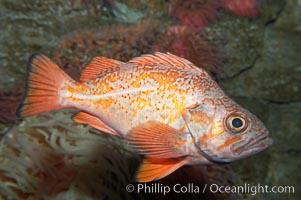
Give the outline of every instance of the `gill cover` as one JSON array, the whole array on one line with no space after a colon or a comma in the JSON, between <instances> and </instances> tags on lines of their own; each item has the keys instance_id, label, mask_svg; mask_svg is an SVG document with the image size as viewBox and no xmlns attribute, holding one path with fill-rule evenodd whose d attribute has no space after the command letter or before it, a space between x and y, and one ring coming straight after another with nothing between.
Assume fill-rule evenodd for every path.
<instances>
[{"instance_id":1,"label":"gill cover","mask_svg":"<svg viewBox=\"0 0 301 200\"><path fill-rule=\"evenodd\" d=\"M212 129L214 116L214 110L212 107L204 106L198 104L196 105L195 105L185 109L182 115L183 118L187 126L197 148L202 156L213 162L224 163L228 163L228 161L223 159L219 159L217 152L213 151L214 150L210 148L211 144L209 143L208 143L213 136L209 134L211 129Z\"/></svg>"}]
</instances>

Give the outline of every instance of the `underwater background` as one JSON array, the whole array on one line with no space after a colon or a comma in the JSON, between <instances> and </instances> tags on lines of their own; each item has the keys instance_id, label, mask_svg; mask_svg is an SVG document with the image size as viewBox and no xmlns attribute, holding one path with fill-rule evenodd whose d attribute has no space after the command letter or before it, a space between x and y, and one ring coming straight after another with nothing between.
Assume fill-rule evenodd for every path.
<instances>
[{"instance_id":1,"label":"underwater background","mask_svg":"<svg viewBox=\"0 0 301 200\"><path fill-rule=\"evenodd\" d=\"M166 0L57 0L0 0L0 174L0 199L171 199L301 199L300 183L301 151L301 76L301 0L257 0L236 1L234 8L229 6L231 0ZM170 193L164 196L160 193L126 192L127 184L136 184L133 178L142 158L122 140L89 127L74 123L71 118L75 110L64 110L45 113L19 121L15 116L16 109L24 92L25 74L28 57L35 52L40 52L50 57L72 77L78 79L81 71L91 60L94 56L103 56L123 61L131 60L131 58L156 51L169 52L186 58L198 66L207 70L229 96L260 118L268 128L274 143L272 147L252 157L226 165L200 166L185 166L169 176L155 183L168 185L192 183L201 187L206 184L230 185L243 185L294 186L294 192L246 194L228 193L188 193L182 194Z\"/></svg>"}]
</instances>

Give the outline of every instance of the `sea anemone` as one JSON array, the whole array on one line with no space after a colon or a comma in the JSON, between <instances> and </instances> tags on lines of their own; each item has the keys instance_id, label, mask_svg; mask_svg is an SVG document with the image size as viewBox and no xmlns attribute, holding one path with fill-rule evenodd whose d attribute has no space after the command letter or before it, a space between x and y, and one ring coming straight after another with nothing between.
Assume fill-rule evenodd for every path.
<instances>
[{"instance_id":1,"label":"sea anemone","mask_svg":"<svg viewBox=\"0 0 301 200\"><path fill-rule=\"evenodd\" d=\"M221 1L219 0L172 0L169 4L169 15L181 21L181 25L194 27L195 28L201 28L205 26L208 22L216 17L217 11L222 5Z\"/></svg>"},{"instance_id":2,"label":"sea anemone","mask_svg":"<svg viewBox=\"0 0 301 200\"><path fill-rule=\"evenodd\" d=\"M260 10L259 6L260 0L224 0L224 6L223 4L224 9L228 10L234 13L239 16L256 16L260 14Z\"/></svg>"},{"instance_id":3,"label":"sea anemone","mask_svg":"<svg viewBox=\"0 0 301 200\"><path fill-rule=\"evenodd\" d=\"M118 139L99 132L86 126L78 125L71 121L70 116L70 111L46 113L35 117L27 118L22 124L11 129L2 139L0 145L0 199L111 199L130 199L131 194L126 192L124 188L131 180L139 162L139 157Z\"/></svg>"},{"instance_id":4,"label":"sea anemone","mask_svg":"<svg viewBox=\"0 0 301 200\"><path fill-rule=\"evenodd\" d=\"M217 79L221 78L220 77L220 68L222 65L222 58L221 53L218 48L209 42L202 33L194 29L182 26L177 26L175 27L171 27L166 30L165 34L163 34L155 44L153 48L154 51L170 52L181 57L185 58L195 64L195 65L204 69Z\"/></svg>"}]
</instances>

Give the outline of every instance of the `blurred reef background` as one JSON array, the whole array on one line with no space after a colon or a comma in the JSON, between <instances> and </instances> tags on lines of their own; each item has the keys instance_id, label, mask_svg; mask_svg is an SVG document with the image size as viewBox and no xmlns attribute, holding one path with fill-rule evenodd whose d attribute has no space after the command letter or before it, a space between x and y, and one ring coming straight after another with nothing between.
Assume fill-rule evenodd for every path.
<instances>
[{"instance_id":1,"label":"blurred reef background","mask_svg":"<svg viewBox=\"0 0 301 200\"><path fill-rule=\"evenodd\" d=\"M300 183L301 151L301 66L301 0L247 0L243 1L231 0L97 0L1 0L0 5L0 167L0 199L149 199L200 199L301 199ZM253 157L227 165L217 166L190 166L184 167L158 182L167 185L194 183L201 186L207 183L215 183L221 185L243 185L294 186L294 193L244 194L180 194L171 193L167 195L128 193L125 189L126 185L135 182L133 178L141 159L123 140L102 133L92 128L72 122L73 109L46 113L19 121L15 116L16 108L23 94L27 58L36 51L49 56L74 78L78 79L80 72L91 60L94 56L103 56L124 61L143 54L152 53L156 51L168 51L186 58L198 66L207 70L229 96L255 114L267 125L275 144L269 149Z\"/></svg>"}]
</instances>

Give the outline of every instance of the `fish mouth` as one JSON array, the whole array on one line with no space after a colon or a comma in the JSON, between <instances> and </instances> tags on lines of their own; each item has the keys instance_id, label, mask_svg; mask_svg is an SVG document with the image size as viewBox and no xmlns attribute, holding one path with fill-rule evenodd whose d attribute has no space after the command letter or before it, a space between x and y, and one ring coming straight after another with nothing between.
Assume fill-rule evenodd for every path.
<instances>
[{"instance_id":1,"label":"fish mouth","mask_svg":"<svg viewBox=\"0 0 301 200\"><path fill-rule=\"evenodd\" d=\"M267 136L263 137L259 139L248 147L245 148L248 148L252 155L253 154L254 154L264 150L271 146L273 144L273 140L270 137Z\"/></svg>"},{"instance_id":2,"label":"fish mouth","mask_svg":"<svg viewBox=\"0 0 301 200\"><path fill-rule=\"evenodd\" d=\"M240 154L244 152L252 155L259 152L264 150L271 146L273 144L273 140L269 137L268 132L266 132L259 137L255 139L252 139L247 142L239 143L234 146L234 148L231 148L232 152L236 154Z\"/></svg>"}]
</instances>

